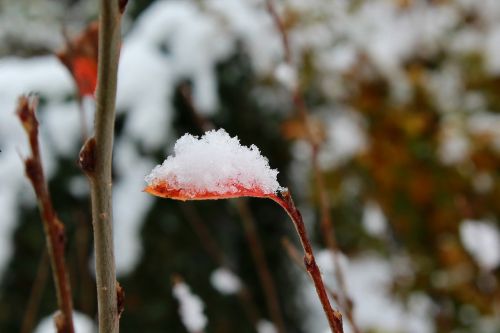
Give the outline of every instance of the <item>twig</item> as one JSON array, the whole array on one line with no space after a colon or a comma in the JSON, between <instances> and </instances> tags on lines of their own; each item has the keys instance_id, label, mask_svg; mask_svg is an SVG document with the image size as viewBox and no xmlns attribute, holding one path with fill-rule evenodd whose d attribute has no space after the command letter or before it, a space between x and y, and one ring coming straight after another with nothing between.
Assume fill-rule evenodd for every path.
<instances>
[{"instance_id":1,"label":"twig","mask_svg":"<svg viewBox=\"0 0 500 333\"><path fill-rule=\"evenodd\" d=\"M30 294L30 296L24 315L21 328L20 333L28 333L32 332L33 328L38 312L40 303L46 284L49 275L48 256L47 252L48 251L44 250L40 258L38 266L37 271Z\"/></svg>"},{"instance_id":2,"label":"twig","mask_svg":"<svg viewBox=\"0 0 500 333\"><path fill-rule=\"evenodd\" d=\"M98 61L98 83L96 94L95 136L91 138L84 144L80 157L80 165L89 178L91 190L95 256L99 328L99 333L119 333L119 317L120 313L117 303L117 293L122 294L123 292L116 282L115 263L113 250L112 211L112 153L114 134L115 108L118 64L121 40L121 14L125 6L124 1L112 0L100 0L100 7Z\"/></svg>"},{"instance_id":3,"label":"twig","mask_svg":"<svg viewBox=\"0 0 500 333\"><path fill-rule=\"evenodd\" d=\"M255 228L256 223L246 200L236 200L236 206L242 221L245 233L249 246L257 271L261 283L264 291L265 300L269 311L269 315L280 333L285 333L286 329L276 290L275 284L266 261L262 248L260 238ZM194 121L200 130L207 131L215 128L213 124L199 113L193 103L190 89L188 85L182 85L180 92L184 99Z\"/></svg>"},{"instance_id":4,"label":"twig","mask_svg":"<svg viewBox=\"0 0 500 333\"><path fill-rule=\"evenodd\" d=\"M298 83L293 90L292 95L293 102L305 127L306 138L312 149L312 165L319 196L321 223L321 228L324 241L327 247L332 253L335 270L335 276L342 296L337 304L345 311L347 318L354 332L355 333L361 333L354 319L353 310L353 303L348 294L342 269L340 265L337 253L339 251L335 237L335 232L330 213L331 209L330 204L330 200L324 181L323 174L320 169L318 156L320 148L320 141L313 129L309 116L309 111L305 102L303 93ZM284 58L287 64L292 66L292 56L287 31L281 19L277 13L272 0L266 0L266 6L281 36L284 53Z\"/></svg>"},{"instance_id":5,"label":"twig","mask_svg":"<svg viewBox=\"0 0 500 333\"><path fill-rule=\"evenodd\" d=\"M32 97L22 96L19 100L17 108L17 114L21 122L28 137L31 150L31 156L24 161L25 167L25 172L33 187L37 197L39 209L43 223L46 238L48 253L50 257L57 298L60 311L54 317L56 329L58 333L74 333L72 317L72 302L71 291L64 256L65 245L64 226L59 220L53 207L46 180L44 176L38 140L38 123L35 113L37 105L37 97Z\"/></svg>"},{"instance_id":6,"label":"twig","mask_svg":"<svg viewBox=\"0 0 500 333\"><path fill-rule=\"evenodd\" d=\"M295 264L306 272L307 272L302 256L300 254L298 249L292 244L288 238L284 237L282 240L282 245L290 258ZM334 291L326 285L325 286L325 287L328 293L335 301L338 304L340 300L339 295Z\"/></svg>"},{"instance_id":7,"label":"twig","mask_svg":"<svg viewBox=\"0 0 500 333\"><path fill-rule=\"evenodd\" d=\"M304 264L315 286L316 290L324 311L327 317L330 328L334 333L343 333L342 316L340 312L332 308L318 267L315 261L314 255L311 244L307 235L306 229L301 215L299 211L296 207L289 192L287 191L282 191L280 197L273 194L268 197L279 204L287 213L294 224L302 246L304 250Z\"/></svg>"}]
</instances>

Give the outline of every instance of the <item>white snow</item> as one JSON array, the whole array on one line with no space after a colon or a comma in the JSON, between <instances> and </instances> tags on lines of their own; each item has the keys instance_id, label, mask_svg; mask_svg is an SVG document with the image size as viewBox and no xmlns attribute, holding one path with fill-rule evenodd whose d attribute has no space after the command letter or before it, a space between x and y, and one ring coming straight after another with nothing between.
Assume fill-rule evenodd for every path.
<instances>
[{"instance_id":1,"label":"white snow","mask_svg":"<svg viewBox=\"0 0 500 333\"><path fill-rule=\"evenodd\" d=\"M141 229L145 217L151 207L153 202L153 197L142 194L143 180L143 175L150 170L154 164L149 158L142 157L138 154L134 143L130 140L122 139L115 146L115 164L117 180L113 188L114 238L116 272L118 276L123 276L133 271L142 256Z\"/></svg>"},{"instance_id":2,"label":"white snow","mask_svg":"<svg viewBox=\"0 0 500 333\"><path fill-rule=\"evenodd\" d=\"M16 226L19 207L22 203L32 205L36 203L32 189L24 175L23 163L19 154L24 157L28 155L29 149L24 131L15 113L18 98L22 93L36 92L50 101L44 106L39 108L38 116L41 126L39 138L44 169L47 178L51 177L55 170L54 155L56 151L62 152L74 143L73 138L79 131L74 132L74 116L70 107L66 111L60 113L58 118L52 117L53 113L51 111L53 106L62 104L62 99L72 86L69 75L64 68L54 57L41 57L33 59L0 58L0 141L1 145L0 164L0 181L2 185L0 191L0 208L2 215L0 222L0 277L12 253L12 242L11 238ZM66 128L61 130L65 132L67 128L71 135L65 139L56 147L52 147L50 136L54 138L59 134L55 121L59 124L67 124ZM54 128L55 132L48 133L47 128Z\"/></svg>"},{"instance_id":3,"label":"white snow","mask_svg":"<svg viewBox=\"0 0 500 333\"><path fill-rule=\"evenodd\" d=\"M371 254L365 254L360 256L341 261L348 292L354 303L354 317L362 330L368 330L388 332L429 333L434 331L433 324L431 320L433 308L431 300L424 294L416 293L411 296L409 301L406 305L391 295L390 290L393 279L397 273L399 262L390 263L387 259ZM304 329L311 332L327 332L327 324L323 311L310 281L304 278L303 293L297 301L300 305L309 309L304 318ZM321 251L323 259L318 259L318 264L322 272L325 283L331 286L335 291L337 287L334 282L334 272L332 264L331 255L328 251ZM346 323L344 327L346 333L352 332L350 326Z\"/></svg>"},{"instance_id":4,"label":"white snow","mask_svg":"<svg viewBox=\"0 0 500 333\"><path fill-rule=\"evenodd\" d=\"M383 238L387 231L387 221L385 216L380 206L376 202L372 201L368 201L365 205L363 210L362 223L364 228L367 233L373 236Z\"/></svg>"},{"instance_id":5,"label":"white snow","mask_svg":"<svg viewBox=\"0 0 500 333\"><path fill-rule=\"evenodd\" d=\"M97 333L97 328L93 320L88 316L79 312L75 311L73 313L73 318L75 333ZM50 315L41 320L35 329L33 333L56 333L56 330L54 322L53 315Z\"/></svg>"},{"instance_id":6,"label":"white snow","mask_svg":"<svg viewBox=\"0 0 500 333\"><path fill-rule=\"evenodd\" d=\"M187 134L178 139L174 147L174 153L165 160L162 165L157 165L145 179L149 186L164 182L172 189L185 191L187 196L194 198L199 193L235 194L242 188L249 190L255 189L264 194L271 194L281 189L277 179L278 171L270 168L267 158L263 157L255 144L248 147L241 145L237 137L232 137L223 129L207 131L201 138Z\"/></svg>"},{"instance_id":7,"label":"white snow","mask_svg":"<svg viewBox=\"0 0 500 333\"><path fill-rule=\"evenodd\" d=\"M481 268L488 271L493 270L500 265L500 233L498 229L494 224L480 220L471 220L467 219L462 222L460 226L460 234L463 245L476 261Z\"/></svg>"},{"instance_id":8,"label":"white snow","mask_svg":"<svg viewBox=\"0 0 500 333\"><path fill-rule=\"evenodd\" d=\"M450 165L459 163L465 160L469 155L471 149L471 145L469 139L460 131L456 129L453 129L446 131L442 137L438 151L439 157L442 163L446 165Z\"/></svg>"},{"instance_id":9,"label":"white snow","mask_svg":"<svg viewBox=\"0 0 500 333\"><path fill-rule=\"evenodd\" d=\"M256 326L257 333L276 333L278 332L274 324L268 320L262 319L257 322L257 328Z\"/></svg>"},{"instance_id":10,"label":"white snow","mask_svg":"<svg viewBox=\"0 0 500 333\"><path fill-rule=\"evenodd\" d=\"M220 267L213 271L210 277L210 281L213 287L222 294L227 295L235 294L240 290L242 285L240 279L232 272L228 268Z\"/></svg>"},{"instance_id":11,"label":"white snow","mask_svg":"<svg viewBox=\"0 0 500 333\"><path fill-rule=\"evenodd\" d=\"M358 154L364 151L368 148L368 143L364 129L364 124L363 120L358 113L352 110L334 110L333 114L328 114L323 121L325 125L327 137L321 148L318 158L322 169L334 169L342 165L347 162Z\"/></svg>"},{"instance_id":12,"label":"white snow","mask_svg":"<svg viewBox=\"0 0 500 333\"><path fill-rule=\"evenodd\" d=\"M289 90L293 91L297 85L298 77L297 73L295 67L294 69L291 65L284 63L280 63L275 70L274 75L277 81L279 82L285 87Z\"/></svg>"},{"instance_id":13,"label":"white snow","mask_svg":"<svg viewBox=\"0 0 500 333\"><path fill-rule=\"evenodd\" d=\"M203 313L204 305L201 299L196 295L192 293L188 285L183 282L176 282L173 288L173 295L179 302L179 312L182 322L189 333L197 333L203 331L209 321Z\"/></svg>"}]
</instances>

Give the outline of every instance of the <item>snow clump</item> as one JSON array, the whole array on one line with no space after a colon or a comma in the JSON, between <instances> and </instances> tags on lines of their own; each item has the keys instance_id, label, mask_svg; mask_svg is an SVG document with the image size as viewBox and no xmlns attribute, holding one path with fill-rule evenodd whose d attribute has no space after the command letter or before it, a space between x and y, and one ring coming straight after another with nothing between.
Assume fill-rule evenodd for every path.
<instances>
[{"instance_id":1,"label":"snow clump","mask_svg":"<svg viewBox=\"0 0 500 333\"><path fill-rule=\"evenodd\" d=\"M206 317L203 313L204 304L200 298L196 295L192 293L189 287L186 283L181 282L177 282L173 288L173 293L174 297L178 300L180 304L179 311L181 318L181 320L188 332L192 333L204 331L208 321Z\"/></svg>"},{"instance_id":2,"label":"snow clump","mask_svg":"<svg viewBox=\"0 0 500 333\"><path fill-rule=\"evenodd\" d=\"M237 194L243 190L251 191L261 195L273 194L282 189L277 180L278 171L270 168L268 159L261 155L260 151L254 144L249 147L241 145L238 137L232 137L223 129L207 131L201 138L186 133L175 143L174 154L166 159L163 164L155 167L151 173L145 179L149 186L153 186L166 183L169 189L182 191L187 197L196 198L199 194L212 193L220 195L231 194Z\"/></svg>"}]
</instances>

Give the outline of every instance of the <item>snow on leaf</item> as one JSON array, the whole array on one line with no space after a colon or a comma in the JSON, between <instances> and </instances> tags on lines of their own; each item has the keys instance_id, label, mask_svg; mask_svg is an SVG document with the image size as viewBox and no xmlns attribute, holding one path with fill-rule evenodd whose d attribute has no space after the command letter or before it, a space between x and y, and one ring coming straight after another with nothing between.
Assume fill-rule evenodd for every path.
<instances>
[{"instance_id":1,"label":"snow on leaf","mask_svg":"<svg viewBox=\"0 0 500 333\"><path fill-rule=\"evenodd\" d=\"M245 196L258 197L269 197L282 189L277 180L278 171L270 168L267 158L263 157L257 147L253 145L249 147L241 145L237 137L232 137L223 129L207 131L201 138L187 134L180 138L174 146L174 154L166 159L162 165L157 165L146 178L147 186L144 191L157 196L179 200L197 200L233 198Z\"/></svg>"}]
</instances>

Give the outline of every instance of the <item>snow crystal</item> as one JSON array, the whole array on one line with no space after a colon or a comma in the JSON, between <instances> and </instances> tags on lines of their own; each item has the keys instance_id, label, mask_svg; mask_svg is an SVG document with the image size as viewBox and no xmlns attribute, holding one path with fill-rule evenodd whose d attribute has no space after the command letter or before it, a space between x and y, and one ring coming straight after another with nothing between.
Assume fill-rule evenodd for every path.
<instances>
[{"instance_id":1,"label":"snow crystal","mask_svg":"<svg viewBox=\"0 0 500 333\"><path fill-rule=\"evenodd\" d=\"M75 331L75 333L93 333L98 332L94 322L91 318L86 315L76 311L73 311L73 320ZM50 315L41 320L41 321L38 325L34 331L34 333L56 333L56 329L55 327L53 315Z\"/></svg>"},{"instance_id":2,"label":"snow crystal","mask_svg":"<svg viewBox=\"0 0 500 333\"><path fill-rule=\"evenodd\" d=\"M187 196L194 197L201 193L236 194L242 188L248 190L255 190L269 195L281 189L277 179L278 171L270 168L267 158L263 157L255 145L248 147L241 145L237 137L232 137L223 129L207 131L201 138L186 134L177 141L174 147L174 154L166 159L162 165L157 165L146 178L146 182L152 186L163 183L167 183L170 189L185 191Z\"/></svg>"},{"instance_id":3,"label":"snow crystal","mask_svg":"<svg viewBox=\"0 0 500 333\"><path fill-rule=\"evenodd\" d=\"M226 268L221 267L212 272L210 279L212 286L222 294L229 295L237 293L241 288L241 282L239 278Z\"/></svg>"},{"instance_id":4,"label":"snow crystal","mask_svg":"<svg viewBox=\"0 0 500 333\"><path fill-rule=\"evenodd\" d=\"M367 233L373 236L379 237L383 237L386 232L387 228L387 222L382 210L379 205L375 202L369 201L371 202L366 203L364 207L363 214L362 222L364 228Z\"/></svg>"},{"instance_id":5,"label":"snow crystal","mask_svg":"<svg viewBox=\"0 0 500 333\"><path fill-rule=\"evenodd\" d=\"M328 115L325 121L325 125L327 133L327 140L323 145L318 156L321 168L327 170L336 168L347 162L358 154L366 150L368 145L368 141L365 133L363 121L359 114L354 111L348 110L336 111L333 115Z\"/></svg>"},{"instance_id":6,"label":"snow crystal","mask_svg":"<svg viewBox=\"0 0 500 333\"><path fill-rule=\"evenodd\" d=\"M204 305L202 301L198 296L191 293L190 289L188 285L182 282L179 282L174 285L173 290L173 294L175 298L179 301L180 305L179 311L181 318L182 322L188 331L188 332L193 333L203 331L208 321L203 312Z\"/></svg>"},{"instance_id":7,"label":"snow crystal","mask_svg":"<svg viewBox=\"0 0 500 333\"><path fill-rule=\"evenodd\" d=\"M464 220L460 226L460 235L464 246L477 262L480 267L486 270L492 270L500 265L500 233L497 227L490 223L484 221Z\"/></svg>"},{"instance_id":8,"label":"snow crystal","mask_svg":"<svg viewBox=\"0 0 500 333\"><path fill-rule=\"evenodd\" d=\"M262 319L257 322L257 326L256 329L258 333L277 333L277 330L274 324L268 320Z\"/></svg>"},{"instance_id":9,"label":"snow crystal","mask_svg":"<svg viewBox=\"0 0 500 333\"><path fill-rule=\"evenodd\" d=\"M281 63L276 69L274 73L275 79L288 89L291 90L295 89L297 85L297 79L298 81L296 69L291 66L285 63Z\"/></svg>"},{"instance_id":10,"label":"snow crystal","mask_svg":"<svg viewBox=\"0 0 500 333\"><path fill-rule=\"evenodd\" d=\"M438 149L439 157L442 163L446 165L450 165L462 162L469 156L470 148L470 143L467 137L460 130L453 128L445 130L441 140L440 145Z\"/></svg>"}]
</instances>

